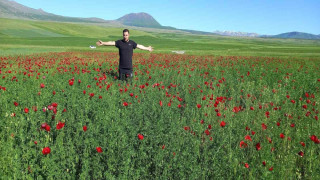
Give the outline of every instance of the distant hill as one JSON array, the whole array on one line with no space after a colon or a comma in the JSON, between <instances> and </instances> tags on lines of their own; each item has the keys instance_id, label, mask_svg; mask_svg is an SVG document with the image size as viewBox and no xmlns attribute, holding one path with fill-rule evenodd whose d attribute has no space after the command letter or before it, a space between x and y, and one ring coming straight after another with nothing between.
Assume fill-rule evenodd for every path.
<instances>
[{"instance_id":1,"label":"distant hill","mask_svg":"<svg viewBox=\"0 0 320 180\"><path fill-rule=\"evenodd\" d=\"M131 26L146 27L155 27L153 28L159 27L157 28L162 27L160 23L159 23L150 15L146 13L132 13L125 15L120 18L116 19L116 21L118 21L125 25Z\"/></svg>"},{"instance_id":2,"label":"distant hill","mask_svg":"<svg viewBox=\"0 0 320 180\"><path fill-rule=\"evenodd\" d=\"M316 35L307 33L299 32L287 32L289 33L284 33L277 35L271 36L274 38L287 38L302 39L320 39L320 35Z\"/></svg>"},{"instance_id":3,"label":"distant hill","mask_svg":"<svg viewBox=\"0 0 320 180\"><path fill-rule=\"evenodd\" d=\"M48 21L70 22L93 22L97 23L108 22L108 21L102 19L96 18L81 18L71 17L61 16L46 12L41 9L33 9L18 3L14 1L8 0L0 0L0 17L4 18L23 19L41 20Z\"/></svg>"},{"instance_id":4,"label":"distant hill","mask_svg":"<svg viewBox=\"0 0 320 180\"><path fill-rule=\"evenodd\" d=\"M276 35L260 35L256 33L239 32L229 31L215 31L212 33L219 35L227 36L244 37L252 37L269 38L275 38L292 39L311 39L313 40L320 39L320 35L316 35L308 33L298 32L292 32L284 33Z\"/></svg>"},{"instance_id":5,"label":"distant hill","mask_svg":"<svg viewBox=\"0 0 320 180\"><path fill-rule=\"evenodd\" d=\"M147 13L142 12L138 13L133 13L127 14L115 20L115 21L119 22L124 25L139 27L155 28L162 29L167 29L176 30L176 28L168 26L163 26L157 21L149 14Z\"/></svg>"},{"instance_id":6,"label":"distant hill","mask_svg":"<svg viewBox=\"0 0 320 180\"><path fill-rule=\"evenodd\" d=\"M98 23L102 25L106 25L114 27L132 26L139 28L151 28L156 31L161 29L162 31L171 30L189 33L193 34L208 35L215 35L234 36L239 37L243 36L248 37L276 38L285 38L308 39L320 39L320 35L316 35L300 32L293 32L285 33L277 35L259 35L255 33L224 31L207 32L194 30L182 29L178 29L173 27L167 26L163 26L149 14L141 12L142 13L131 13L123 16L115 20L106 20L99 18L91 17L93 18L82 18L61 16L46 12L41 9L34 9L23 5L16 2L12 0L0 0L0 18L21 19L25 19L45 21L69 22L82 23Z\"/></svg>"},{"instance_id":7,"label":"distant hill","mask_svg":"<svg viewBox=\"0 0 320 180\"><path fill-rule=\"evenodd\" d=\"M259 37L259 34L255 33L240 32L228 31L214 31L213 33L215 34L227 36L231 36L244 37Z\"/></svg>"}]
</instances>

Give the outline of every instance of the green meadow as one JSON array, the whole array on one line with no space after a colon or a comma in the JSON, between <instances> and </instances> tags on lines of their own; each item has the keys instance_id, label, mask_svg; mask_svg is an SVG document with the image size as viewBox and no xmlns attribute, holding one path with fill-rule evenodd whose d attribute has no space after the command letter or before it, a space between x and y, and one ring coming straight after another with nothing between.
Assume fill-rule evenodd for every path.
<instances>
[{"instance_id":1,"label":"green meadow","mask_svg":"<svg viewBox=\"0 0 320 180\"><path fill-rule=\"evenodd\" d=\"M183 50L186 54L195 55L235 56L260 56L293 58L320 58L320 40L280 39L257 38L241 37L230 37L210 35L198 35L180 31L162 30L128 27L130 31L130 38L138 43L146 46L150 45L154 47L154 53L172 53L172 51ZM38 53L45 52L89 51L104 52L114 52L118 50L113 47L109 47L90 49L89 46L94 45L97 40L108 41L114 41L122 38L122 29L125 27L114 27L101 24L48 22L42 21L18 20L0 18L0 55L2 56ZM134 52L142 52L139 49Z\"/></svg>"},{"instance_id":2,"label":"green meadow","mask_svg":"<svg viewBox=\"0 0 320 180\"><path fill-rule=\"evenodd\" d=\"M319 122L320 98L320 41L312 40L250 38L241 38L190 34L182 31L162 30L129 27L131 39L142 45L154 47L154 52L135 50L133 57L134 77L127 81L119 81L117 75L118 49L114 47L88 48L98 40L111 41L122 39L122 28L111 24L82 24L4 19L0 19L0 121L0 179L258 179L320 179L320 126ZM171 51L185 51L187 55L177 55Z\"/></svg>"}]
</instances>

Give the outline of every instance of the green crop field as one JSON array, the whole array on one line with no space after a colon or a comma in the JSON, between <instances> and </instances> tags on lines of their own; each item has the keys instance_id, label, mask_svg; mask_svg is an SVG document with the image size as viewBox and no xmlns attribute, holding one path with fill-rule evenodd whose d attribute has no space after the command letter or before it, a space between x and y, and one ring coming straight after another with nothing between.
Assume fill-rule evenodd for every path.
<instances>
[{"instance_id":1,"label":"green crop field","mask_svg":"<svg viewBox=\"0 0 320 180\"><path fill-rule=\"evenodd\" d=\"M111 27L95 24L82 24L0 19L0 179L320 179L320 126L319 121L320 103L320 41L287 39L238 38L230 37L198 35L178 32L137 28L130 28L131 39L145 46L151 45L155 49L152 53L139 50L134 50L133 61L133 77L126 81L118 80L118 49L114 47L98 47L94 49L88 48L99 39L106 41L121 39L122 28ZM173 53L174 50L186 51L183 55Z\"/></svg>"},{"instance_id":2,"label":"green crop field","mask_svg":"<svg viewBox=\"0 0 320 180\"><path fill-rule=\"evenodd\" d=\"M171 53L175 50L183 50L186 54L201 55L246 56L256 56L279 57L297 57L316 58L320 57L320 40L275 39L257 38L241 38L217 36L199 35L184 33L163 32L153 31L149 29L143 30L141 27L139 30L131 29L131 39L142 45L148 46L150 45L154 47L154 53ZM98 48L93 50L88 47L95 44L95 42L100 39L104 41L114 41L122 38L122 28L109 27L105 27L94 24L82 24L51 22L33 21L4 19L0 19L0 55L29 54L39 52L59 52L76 51L107 52L114 52L118 50L113 47ZM134 52L143 52L137 50Z\"/></svg>"}]
</instances>

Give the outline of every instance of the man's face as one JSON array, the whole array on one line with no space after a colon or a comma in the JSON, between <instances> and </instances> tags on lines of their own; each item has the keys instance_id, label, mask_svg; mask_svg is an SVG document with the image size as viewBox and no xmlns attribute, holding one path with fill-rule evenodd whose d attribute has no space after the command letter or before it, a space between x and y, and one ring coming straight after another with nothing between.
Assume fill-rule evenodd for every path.
<instances>
[{"instance_id":1,"label":"man's face","mask_svg":"<svg viewBox=\"0 0 320 180\"><path fill-rule=\"evenodd\" d=\"M123 35L123 39L126 41L130 40L129 39L129 33L128 32L124 32Z\"/></svg>"}]
</instances>

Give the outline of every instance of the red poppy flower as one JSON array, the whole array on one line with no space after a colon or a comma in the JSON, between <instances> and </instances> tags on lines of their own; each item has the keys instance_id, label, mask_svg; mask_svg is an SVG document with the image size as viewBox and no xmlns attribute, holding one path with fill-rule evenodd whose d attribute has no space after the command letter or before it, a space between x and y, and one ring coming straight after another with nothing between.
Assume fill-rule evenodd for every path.
<instances>
[{"instance_id":1,"label":"red poppy flower","mask_svg":"<svg viewBox=\"0 0 320 180\"><path fill-rule=\"evenodd\" d=\"M84 132L87 131L87 126L85 125L84 124L83 129Z\"/></svg>"},{"instance_id":2,"label":"red poppy flower","mask_svg":"<svg viewBox=\"0 0 320 180\"><path fill-rule=\"evenodd\" d=\"M29 109L28 108L24 108L24 112L27 113L29 112Z\"/></svg>"},{"instance_id":3,"label":"red poppy flower","mask_svg":"<svg viewBox=\"0 0 320 180\"><path fill-rule=\"evenodd\" d=\"M40 88L44 88L45 86L45 85L41 83L40 86Z\"/></svg>"},{"instance_id":4,"label":"red poppy flower","mask_svg":"<svg viewBox=\"0 0 320 180\"><path fill-rule=\"evenodd\" d=\"M65 123L63 123L59 121L57 125L56 126L57 131L58 130L64 127Z\"/></svg>"},{"instance_id":5,"label":"red poppy flower","mask_svg":"<svg viewBox=\"0 0 320 180\"><path fill-rule=\"evenodd\" d=\"M317 136L313 135L310 137L311 140L316 143L318 139Z\"/></svg>"},{"instance_id":6,"label":"red poppy flower","mask_svg":"<svg viewBox=\"0 0 320 180\"><path fill-rule=\"evenodd\" d=\"M245 138L245 140L253 141L252 140L251 138L250 135L246 135Z\"/></svg>"},{"instance_id":7,"label":"red poppy flower","mask_svg":"<svg viewBox=\"0 0 320 180\"><path fill-rule=\"evenodd\" d=\"M48 107L49 110L52 110L53 108L52 104L51 106L50 104Z\"/></svg>"},{"instance_id":8,"label":"red poppy flower","mask_svg":"<svg viewBox=\"0 0 320 180\"><path fill-rule=\"evenodd\" d=\"M283 138L285 137L283 133L281 133L280 136L280 138L284 139Z\"/></svg>"},{"instance_id":9,"label":"red poppy flower","mask_svg":"<svg viewBox=\"0 0 320 180\"><path fill-rule=\"evenodd\" d=\"M201 104L197 104L197 108L201 108Z\"/></svg>"},{"instance_id":10,"label":"red poppy flower","mask_svg":"<svg viewBox=\"0 0 320 180\"><path fill-rule=\"evenodd\" d=\"M267 111L266 110L265 115L268 119L270 117L270 113L271 112Z\"/></svg>"},{"instance_id":11,"label":"red poppy flower","mask_svg":"<svg viewBox=\"0 0 320 180\"><path fill-rule=\"evenodd\" d=\"M304 154L301 150L298 154L299 155L302 157L304 156Z\"/></svg>"},{"instance_id":12,"label":"red poppy flower","mask_svg":"<svg viewBox=\"0 0 320 180\"><path fill-rule=\"evenodd\" d=\"M240 148L246 148L247 146L247 144L243 141L241 141L240 144Z\"/></svg>"},{"instance_id":13,"label":"red poppy flower","mask_svg":"<svg viewBox=\"0 0 320 180\"><path fill-rule=\"evenodd\" d=\"M102 153L103 151L101 147L96 147L96 149L98 153Z\"/></svg>"},{"instance_id":14,"label":"red poppy flower","mask_svg":"<svg viewBox=\"0 0 320 180\"><path fill-rule=\"evenodd\" d=\"M51 131L50 130L51 127L46 123L42 123L41 125L41 129L43 129L47 131Z\"/></svg>"},{"instance_id":15,"label":"red poppy flower","mask_svg":"<svg viewBox=\"0 0 320 180\"><path fill-rule=\"evenodd\" d=\"M262 162L263 166L266 166L266 162L264 161Z\"/></svg>"},{"instance_id":16,"label":"red poppy flower","mask_svg":"<svg viewBox=\"0 0 320 180\"><path fill-rule=\"evenodd\" d=\"M207 128L205 131L206 135L210 135L210 132Z\"/></svg>"},{"instance_id":17,"label":"red poppy flower","mask_svg":"<svg viewBox=\"0 0 320 180\"><path fill-rule=\"evenodd\" d=\"M45 129L45 128L47 124L48 123L42 123L41 125L41 129Z\"/></svg>"},{"instance_id":18,"label":"red poppy flower","mask_svg":"<svg viewBox=\"0 0 320 180\"><path fill-rule=\"evenodd\" d=\"M307 97L308 99L309 95L306 91L305 96L306 97Z\"/></svg>"},{"instance_id":19,"label":"red poppy flower","mask_svg":"<svg viewBox=\"0 0 320 180\"><path fill-rule=\"evenodd\" d=\"M159 102L160 106L164 105L163 104L161 100Z\"/></svg>"},{"instance_id":20,"label":"red poppy flower","mask_svg":"<svg viewBox=\"0 0 320 180\"><path fill-rule=\"evenodd\" d=\"M46 155L50 153L51 151L52 150L48 147L44 147L46 148L43 148L42 153L44 155Z\"/></svg>"},{"instance_id":21,"label":"red poppy flower","mask_svg":"<svg viewBox=\"0 0 320 180\"><path fill-rule=\"evenodd\" d=\"M263 122L262 124L262 129L265 130L267 129L267 127Z\"/></svg>"},{"instance_id":22,"label":"red poppy flower","mask_svg":"<svg viewBox=\"0 0 320 180\"><path fill-rule=\"evenodd\" d=\"M245 168L249 168L249 164L247 163L245 163Z\"/></svg>"},{"instance_id":23,"label":"red poppy flower","mask_svg":"<svg viewBox=\"0 0 320 180\"><path fill-rule=\"evenodd\" d=\"M300 144L304 147L305 147L305 143L304 142L300 142Z\"/></svg>"},{"instance_id":24,"label":"red poppy flower","mask_svg":"<svg viewBox=\"0 0 320 180\"><path fill-rule=\"evenodd\" d=\"M138 138L139 140L143 140L144 138L145 137L141 134L138 134Z\"/></svg>"},{"instance_id":25,"label":"red poppy flower","mask_svg":"<svg viewBox=\"0 0 320 180\"><path fill-rule=\"evenodd\" d=\"M45 128L45 130L49 132L51 128L49 125L46 125Z\"/></svg>"},{"instance_id":26,"label":"red poppy flower","mask_svg":"<svg viewBox=\"0 0 320 180\"><path fill-rule=\"evenodd\" d=\"M223 121L221 121L220 125L221 127L225 127L226 123Z\"/></svg>"},{"instance_id":27,"label":"red poppy flower","mask_svg":"<svg viewBox=\"0 0 320 180\"><path fill-rule=\"evenodd\" d=\"M260 143L257 143L256 145L256 149L257 151L261 150L261 148Z\"/></svg>"},{"instance_id":28,"label":"red poppy flower","mask_svg":"<svg viewBox=\"0 0 320 180\"><path fill-rule=\"evenodd\" d=\"M128 106L128 103L127 102L123 102L123 106Z\"/></svg>"},{"instance_id":29,"label":"red poppy flower","mask_svg":"<svg viewBox=\"0 0 320 180\"><path fill-rule=\"evenodd\" d=\"M16 106L20 105L16 102L14 102L14 105Z\"/></svg>"},{"instance_id":30,"label":"red poppy flower","mask_svg":"<svg viewBox=\"0 0 320 180\"><path fill-rule=\"evenodd\" d=\"M273 167L272 165L269 169L269 171L273 171Z\"/></svg>"}]
</instances>

